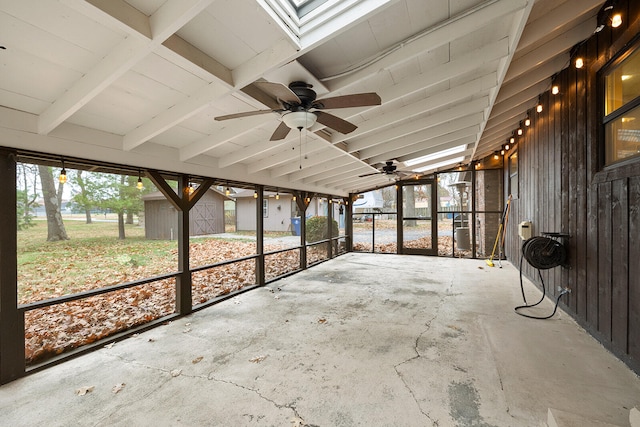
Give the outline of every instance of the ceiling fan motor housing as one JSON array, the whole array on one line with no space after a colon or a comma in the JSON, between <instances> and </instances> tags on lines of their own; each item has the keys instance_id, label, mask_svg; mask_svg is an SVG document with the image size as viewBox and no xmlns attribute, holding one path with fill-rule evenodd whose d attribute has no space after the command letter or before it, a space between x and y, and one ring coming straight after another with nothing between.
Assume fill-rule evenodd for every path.
<instances>
[{"instance_id":1,"label":"ceiling fan motor housing","mask_svg":"<svg viewBox=\"0 0 640 427\"><path fill-rule=\"evenodd\" d=\"M310 109L317 96L316 92L311 89L312 85L300 81L296 81L289 84L289 88L297 95L301 102L299 106L291 104L290 103L291 107L298 107L297 110L300 111ZM295 109L290 111L296 111Z\"/></svg>"},{"instance_id":2,"label":"ceiling fan motor housing","mask_svg":"<svg viewBox=\"0 0 640 427\"><path fill-rule=\"evenodd\" d=\"M390 174L394 173L396 171L397 167L397 166L392 163L394 162L391 162L387 161L385 166L382 168L385 173Z\"/></svg>"}]
</instances>

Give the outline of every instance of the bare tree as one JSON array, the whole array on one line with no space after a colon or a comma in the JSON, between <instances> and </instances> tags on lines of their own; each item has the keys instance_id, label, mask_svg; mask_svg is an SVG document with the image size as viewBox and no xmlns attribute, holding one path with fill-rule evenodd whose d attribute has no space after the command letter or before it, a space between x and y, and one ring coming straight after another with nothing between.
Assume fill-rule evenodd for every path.
<instances>
[{"instance_id":1,"label":"bare tree","mask_svg":"<svg viewBox=\"0 0 640 427\"><path fill-rule=\"evenodd\" d=\"M48 233L47 234L47 241L69 240L61 215L60 206L60 202L62 195L63 184L61 182L57 192L51 168L43 165L38 165L38 169L41 183L44 200L47 222Z\"/></svg>"},{"instance_id":2,"label":"bare tree","mask_svg":"<svg viewBox=\"0 0 640 427\"><path fill-rule=\"evenodd\" d=\"M17 218L18 228L25 228L32 225L32 209L38 206L36 202L39 193L37 184L38 174L36 165L21 163L17 163L17 198L19 217Z\"/></svg>"},{"instance_id":3,"label":"bare tree","mask_svg":"<svg viewBox=\"0 0 640 427\"><path fill-rule=\"evenodd\" d=\"M85 178L82 175L83 170L78 170L75 179L80 189L80 193L74 195L74 202L84 209L86 218L86 224L92 224L91 209L94 203L89 192Z\"/></svg>"}]
</instances>

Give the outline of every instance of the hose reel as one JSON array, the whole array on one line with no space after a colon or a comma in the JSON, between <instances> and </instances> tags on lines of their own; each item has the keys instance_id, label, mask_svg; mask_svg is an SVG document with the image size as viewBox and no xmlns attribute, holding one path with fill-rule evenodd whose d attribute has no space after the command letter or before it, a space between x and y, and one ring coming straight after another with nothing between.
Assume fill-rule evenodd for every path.
<instances>
[{"instance_id":1,"label":"hose reel","mask_svg":"<svg viewBox=\"0 0 640 427\"><path fill-rule=\"evenodd\" d=\"M542 233L546 236L538 236L527 239L522 246L522 253L520 261L520 283L522 295L525 304L515 308L516 313L522 316L535 319L547 319L552 317L556 312L561 297L571 290L567 288L563 288L557 297L554 309L550 315L541 317L530 315L517 311L521 309L535 307L543 301L546 295L546 289L542 275L541 270L551 269L565 264L567 257L567 253L565 247L557 238L570 236L560 233ZM542 285L542 296L540 300L534 304L528 305L525 297L522 275L523 259L526 259L529 264L538 270L538 275Z\"/></svg>"},{"instance_id":2,"label":"hose reel","mask_svg":"<svg viewBox=\"0 0 640 427\"><path fill-rule=\"evenodd\" d=\"M557 240L547 237L537 236L529 239L524 242L522 248L522 252L525 259L534 267L540 270L550 269L564 264L566 260L566 251L564 245Z\"/></svg>"}]
</instances>

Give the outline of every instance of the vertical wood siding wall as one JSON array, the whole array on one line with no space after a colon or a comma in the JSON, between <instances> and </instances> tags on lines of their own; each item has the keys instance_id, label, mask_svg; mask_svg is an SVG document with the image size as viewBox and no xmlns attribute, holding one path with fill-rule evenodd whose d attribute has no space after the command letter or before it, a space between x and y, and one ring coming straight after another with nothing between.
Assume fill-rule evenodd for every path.
<instances>
[{"instance_id":1,"label":"vertical wood siding wall","mask_svg":"<svg viewBox=\"0 0 640 427\"><path fill-rule=\"evenodd\" d=\"M548 295L557 296L559 287L568 287L572 292L561 299L563 308L600 341L636 371L640 373L640 159L625 167L603 170L600 163L601 98L597 72L640 34L640 1L619 1L624 12L625 22L619 29L606 28L593 36L578 49L585 62L585 67L578 70L571 64L556 77L555 81L560 87L560 93L554 96L548 91L542 95L543 113L530 112L532 123L516 144L519 160L519 197L513 201L508 233L506 253L515 266L519 266L522 241L518 238L517 226L520 221L532 220L534 237L545 232L563 232L571 235L565 242L569 256L567 269L559 267L542 272ZM537 272L524 261L524 274L538 285Z\"/></svg>"}]
</instances>

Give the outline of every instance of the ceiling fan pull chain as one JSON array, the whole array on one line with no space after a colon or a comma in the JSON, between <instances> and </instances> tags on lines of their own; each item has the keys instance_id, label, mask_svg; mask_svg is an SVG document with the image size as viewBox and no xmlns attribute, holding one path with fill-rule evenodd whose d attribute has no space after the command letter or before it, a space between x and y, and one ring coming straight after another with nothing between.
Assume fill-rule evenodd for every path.
<instances>
[{"instance_id":1,"label":"ceiling fan pull chain","mask_svg":"<svg viewBox=\"0 0 640 427\"><path fill-rule=\"evenodd\" d=\"M299 158L300 156L299 163L299 168L301 171L302 167L302 138L301 134L302 130L300 128L299 131Z\"/></svg>"}]
</instances>

